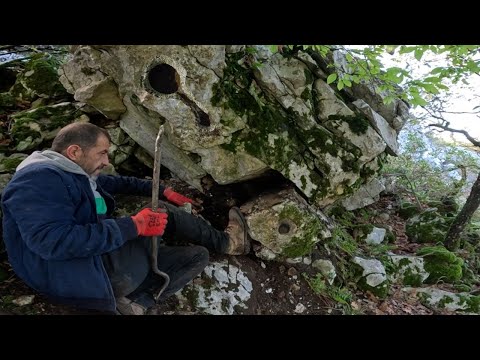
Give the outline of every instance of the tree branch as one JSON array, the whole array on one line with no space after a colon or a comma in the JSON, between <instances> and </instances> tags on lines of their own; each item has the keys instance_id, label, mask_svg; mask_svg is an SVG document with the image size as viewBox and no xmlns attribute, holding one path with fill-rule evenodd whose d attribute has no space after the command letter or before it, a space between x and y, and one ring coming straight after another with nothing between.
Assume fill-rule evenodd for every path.
<instances>
[{"instance_id":1,"label":"tree branch","mask_svg":"<svg viewBox=\"0 0 480 360\"><path fill-rule=\"evenodd\" d=\"M477 140L471 136L468 132L464 130L460 130L452 128L451 129L448 125L434 124L429 124L428 127L435 127L454 133L459 133L464 135L474 146L479 147L480 147L480 141Z\"/></svg>"}]
</instances>

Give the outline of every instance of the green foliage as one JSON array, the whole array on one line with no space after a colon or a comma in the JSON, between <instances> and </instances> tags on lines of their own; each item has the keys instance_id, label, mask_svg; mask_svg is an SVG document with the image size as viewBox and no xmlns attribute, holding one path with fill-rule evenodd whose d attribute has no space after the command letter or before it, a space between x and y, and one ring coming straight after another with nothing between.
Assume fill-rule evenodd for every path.
<instances>
[{"instance_id":1,"label":"green foliage","mask_svg":"<svg viewBox=\"0 0 480 360\"><path fill-rule=\"evenodd\" d=\"M331 241L333 246L338 249L346 253L352 257L356 252L358 247L356 243L354 238L351 236L346 228L342 226L337 226L332 233Z\"/></svg>"},{"instance_id":2,"label":"green foliage","mask_svg":"<svg viewBox=\"0 0 480 360\"><path fill-rule=\"evenodd\" d=\"M67 93L62 84L59 82L58 69L61 64L61 60L48 54L40 53L31 57L30 61L25 65L25 71L20 78L20 81L26 89L30 89L38 95L53 97L66 96Z\"/></svg>"},{"instance_id":3,"label":"green foliage","mask_svg":"<svg viewBox=\"0 0 480 360\"><path fill-rule=\"evenodd\" d=\"M474 74L480 74L480 61L477 56L480 49L480 45L415 45L411 46L403 45L372 45L361 48L353 48L341 47L345 55L346 64L334 64L332 71L327 79L327 84L336 83L337 89L341 90L345 87L351 87L353 83L363 82L372 84L378 93L384 94L384 102L387 104L393 101L395 97L402 98L414 106L424 106L428 105L427 98L449 90L449 83L455 84L461 81L468 84L468 77ZM395 66L385 68L381 61L385 54L393 55L397 50L398 56L412 53L416 62L421 62L428 55L444 56L447 65L442 67L435 67L421 79L414 79L409 71ZM314 51L325 57L334 50L334 46L316 45L286 45L288 49L293 50L297 48L307 51ZM276 44L269 47L274 53L280 49Z\"/></svg>"},{"instance_id":4,"label":"green foliage","mask_svg":"<svg viewBox=\"0 0 480 360\"><path fill-rule=\"evenodd\" d=\"M462 168L468 173L477 173L480 166L478 158L475 155L460 148L454 144L448 144L435 139L431 139L433 146L428 147L421 134L412 131L408 133L402 149L402 154L397 157L389 157L382 170L383 175L395 176L397 185L401 189L406 193L415 194L421 202L427 202L433 200L440 200L446 196L454 196L465 189L465 180L453 178L448 172L455 171L461 172ZM430 158L440 160L445 164L451 164L448 166L442 166L440 162L436 163L423 158L427 152Z\"/></svg>"},{"instance_id":5,"label":"green foliage","mask_svg":"<svg viewBox=\"0 0 480 360\"><path fill-rule=\"evenodd\" d=\"M310 254L318 239L318 234L322 231L323 225L318 219L303 212L294 206L286 205L279 215L279 219L288 219L297 225L301 231L302 236L294 236L291 240L290 244L283 249L282 255L288 258L293 258L305 255Z\"/></svg>"},{"instance_id":6,"label":"green foliage","mask_svg":"<svg viewBox=\"0 0 480 360\"><path fill-rule=\"evenodd\" d=\"M344 313L349 314L353 314L351 303L353 299L353 295L347 288L343 287L339 287L334 285L330 285L325 282L324 276L320 273L318 273L313 277L308 276L305 272L301 275L303 275L309 285L312 289L317 295L324 296L333 301L341 307Z\"/></svg>"},{"instance_id":7,"label":"green foliage","mask_svg":"<svg viewBox=\"0 0 480 360\"><path fill-rule=\"evenodd\" d=\"M331 84L333 82L337 80L337 73L334 73L330 74L327 78L327 84Z\"/></svg>"},{"instance_id":8,"label":"green foliage","mask_svg":"<svg viewBox=\"0 0 480 360\"><path fill-rule=\"evenodd\" d=\"M417 251L417 256L424 256L425 266L425 270L430 273L429 277L425 281L429 283L435 283L439 281L442 281L450 283L460 280L462 276L462 268L464 263L462 259L458 257L453 253L449 251L444 247L440 246L436 246L434 247L425 247Z\"/></svg>"}]
</instances>

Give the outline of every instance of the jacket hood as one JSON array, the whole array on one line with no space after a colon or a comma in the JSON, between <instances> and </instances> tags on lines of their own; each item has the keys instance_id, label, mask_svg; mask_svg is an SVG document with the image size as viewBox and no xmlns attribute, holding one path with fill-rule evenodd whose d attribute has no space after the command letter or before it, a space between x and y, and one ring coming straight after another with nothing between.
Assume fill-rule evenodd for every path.
<instances>
[{"instance_id":1,"label":"jacket hood","mask_svg":"<svg viewBox=\"0 0 480 360\"><path fill-rule=\"evenodd\" d=\"M16 171L18 171L32 164L39 163L43 163L47 164L52 165L62 170L73 173L89 176L80 166L72 161L61 154L57 152L50 150L46 150L42 151L35 151L29 156L25 159L17 166Z\"/></svg>"},{"instance_id":2,"label":"jacket hood","mask_svg":"<svg viewBox=\"0 0 480 360\"><path fill-rule=\"evenodd\" d=\"M97 190L97 186L96 181L98 177L96 176L89 176L79 165L57 152L50 150L45 150L43 151L35 151L29 156L25 159L17 166L16 171L18 171L32 164L41 163L52 165L64 171L77 174L83 175L87 177L89 181L91 189L96 199L101 197Z\"/></svg>"}]
</instances>

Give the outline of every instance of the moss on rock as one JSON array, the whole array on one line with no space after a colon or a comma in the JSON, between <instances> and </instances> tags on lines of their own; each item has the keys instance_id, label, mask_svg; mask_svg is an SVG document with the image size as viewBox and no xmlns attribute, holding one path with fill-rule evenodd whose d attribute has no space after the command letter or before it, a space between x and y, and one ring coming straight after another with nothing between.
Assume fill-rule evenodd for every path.
<instances>
[{"instance_id":1,"label":"moss on rock","mask_svg":"<svg viewBox=\"0 0 480 360\"><path fill-rule=\"evenodd\" d=\"M58 63L54 58L46 57L39 58L35 58L28 62L25 67L25 71L18 77L17 81L20 81L24 88L28 89L38 96L54 98L68 95L68 94L63 86L59 81L58 70Z\"/></svg>"},{"instance_id":2,"label":"moss on rock","mask_svg":"<svg viewBox=\"0 0 480 360\"><path fill-rule=\"evenodd\" d=\"M311 253L315 245L319 240L318 236L324 227L320 220L311 214L301 211L298 207L287 204L279 214L279 222L285 219L288 219L296 225L298 229L299 236L292 237L291 241L283 250L281 256L288 258L293 258L306 255Z\"/></svg>"},{"instance_id":3,"label":"moss on rock","mask_svg":"<svg viewBox=\"0 0 480 360\"><path fill-rule=\"evenodd\" d=\"M417 251L417 256L424 256L425 266L425 270L430 274L426 281L428 283L435 283L439 281L443 281L448 283L452 283L461 279L462 277L462 272L463 260L442 246L437 246L433 247L425 247Z\"/></svg>"},{"instance_id":4,"label":"moss on rock","mask_svg":"<svg viewBox=\"0 0 480 360\"><path fill-rule=\"evenodd\" d=\"M25 159L27 155L23 154L12 154L12 155L6 158L2 158L0 155L0 173L6 172L11 173L15 172L17 166Z\"/></svg>"},{"instance_id":5,"label":"moss on rock","mask_svg":"<svg viewBox=\"0 0 480 360\"><path fill-rule=\"evenodd\" d=\"M350 129L354 134L361 135L365 134L370 126L367 118L363 114L359 114L354 116L334 115L329 115L328 118L330 120L339 120L343 121L347 123Z\"/></svg>"},{"instance_id":6,"label":"moss on rock","mask_svg":"<svg viewBox=\"0 0 480 360\"><path fill-rule=\"evenodd\" d=\"M403 219L407 219L415 215L420 213L421 210L420 210L416 204L410 202L404 201L405 202L401 202L400 207L399 205L398 212L399 216L403 218Z\"/></svg>"},{"instance_id":7,"label":"moss on rock","mask_svg":"<svg viewBox=\"0 0 480 360\"><path fill-rule=\"evenodd\" d=\"M410 218L406 224L406 233L410 240L408 241L422 243L435 243L443 240L449 227L451 222L451 218L447 219L442 216L434 209L428 209L421 213Z\"/></svg>"},{"instance_id":8,"label":"moss on rock","mask_svg":"<svg viewBox=\"0 0 480 360\"><path fill-rule=\"evenodd\" d=\"M271 99L270 95L260 90L254 80L254 69L244 65L244 52L240 52L232 54L227 54L223 78L213 86L212 104L232 111L239 117L245 120L248 127L232 135L230 143L221 146L225 149L234 152L240 149L261 160L273 169L277 170L292 181L311 199L320 200L328 195L337 196L346 192L350 186L346 183L341 190L333 188L328 178L331 168L330 163L331 159L327 154L341 160L341 169L346 172L360 173L359 159L362 155L360 149L344 139L319 126L304 130L299 124L303 123L302 116L291 108L285 109L276 101ZM353 132L360 133L365 132L368 125L364 118L353 117L343 120L348 122ZM305 90L302 94L302 99L310 101L311 95L310 90ZM229 114L220 120L226 126L232 122ZM298 171L303 172L298 176Z\"/></svg>"},{"instance_id":9,"label":"moss on rock","mask_svg":"<svg viewBox=\"0 0 480 360\"><path fill-rule=\"evenodd\" d=\"M0 93L0 114L2 114L4 113L6 109L13 109L15 106L16 105L14 96L11 94L7 92L3 93Z\"/></svg>"},{"instance_id":10,"label":"moss on rock","mask_svg":"<svg viewBox=\"0 0 480 360\"><path fill-rule=\"evenodd\" d=\"M387 280L383 283L379 285L374 287L370 286L367 282L366 277L362 277L357 283L359 287L360 288L365 291L369 291L376 296L381 299L385 299L387 297L389 290L389 284Z\"/></svg>"},{"instance_id":11,"label":"moss on rock","mask_svg":"<svg viewBox=\"0 0 480 360\"><path fill-rule=\"evenodd\" d=\"M72 122L77 118L81 116L82 112L78 110L70 103L62 103L56 105L39 107L35 109L19 112L12 116L13 124L11 131L11 135L17 144L23 141L31 140L32 146L38 145L46 137L53 137L51 132L55 131ZM36 139L40 139L37 141L32 141Z\"/></svg>"}]
</instances>

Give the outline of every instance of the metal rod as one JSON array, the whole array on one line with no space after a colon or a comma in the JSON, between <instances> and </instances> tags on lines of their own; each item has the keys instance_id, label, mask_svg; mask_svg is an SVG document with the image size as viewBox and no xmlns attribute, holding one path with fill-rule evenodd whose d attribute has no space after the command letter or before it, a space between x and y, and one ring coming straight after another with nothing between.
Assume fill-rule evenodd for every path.
<instances>
[{"instance_id":1,"label":"metal rod","mask_svg":"<svg viewBox=\"0 0 480 360\"><path fill-rule=\"evenodd\" d=\"M161 151L160 147L161 143L161 139L164 129L163 125L161 125L158 132L155 143L155 154L153 174L152 183L152 209L154 212L158 210L159 187L160 183ZM151 268L154 273L160 276L164 279L164 283L157 293L154 297L155 302L157 302L161 295L167 287L169 285L170 279L168 275L158 269L157 256L158 258L158 236L152 236Z\"/></svg>"}]
</instances>

